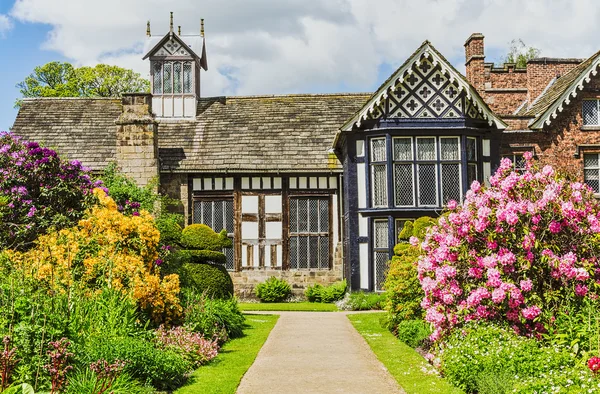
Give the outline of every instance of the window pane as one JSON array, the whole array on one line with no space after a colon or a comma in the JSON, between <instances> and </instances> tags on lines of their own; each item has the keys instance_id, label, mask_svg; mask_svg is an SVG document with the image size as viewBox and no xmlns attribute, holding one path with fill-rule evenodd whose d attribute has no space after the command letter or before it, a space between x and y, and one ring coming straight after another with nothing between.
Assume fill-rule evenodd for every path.
<instances>
[{"instance_id":1,"label":"window pane","mask_svg":"<svg viewBox=\"0 0 600 394\"><path fill-rule=\"evenodd\" d=\"M599 171L596 169L588 169L584 170L584 175L585 183L591 187L593 189L595 193L599 193L600 191L600 182Z\"/></svg>"},{"instance_id":2,"label":"window pane","mask_svg":"<svg viewBox=\"0 0 600 394\"><path fill-rule=\"evenodd\" d=\"M394 160L399 161L408 161L412 160L412 138L394 138Z\"/></svg>"},{"instance_id":3,"label":"window pane","mask_svg":"<svg viewBox=\"0 0 600 394\"><path fill-rule=\"evenodd\" d=\"M295 197L290 199L289 209L290 219L289 258L290 268L295 269L305 269L309 268L320 269L329 269L329 236L328 231L330 227L329 218L329 199L316 197L304 198Z\"/></svg>"},{"instance_id":4,"label":"window pane","mask_svg":"<svg viewBox=\"0 0 600 394\"><path fill-rule=\"evenodd\" d=\"M460 160L459 149L459 142L458 138L440 138L441 153L441 160Z\"/></svg>"},{"instance_id":5,"label":"window pane","mask_svg":"<svg viewBox=\"0 0 600 394\"><path fill-rule=\"evenodd\" d=\"M467 180L469 188L470 186L473 182L473 181L477 180L477 164L471 163L469 163L467 167Z\"/></svg>"},{"instance_id":6,"label":"window pane","mask_svg":"<svg viewBox=\"0 0 600 394\"><path fill-rule=\"evenodd\" d=\"M174 83L174 93L182 93L182 67L181 63L177 62L178 63L174 63L173 77Z\"/></svg>"},{"instance_id":7,"label":"window pane","mask_svg":"<svg viewBox=\"0 0 600 394\"><path fill-rule=\"evenodd\" d=\"M374 261L375 267L374 271L375 273L375 291L380 291L384 290L383 288L385 281L386 273L388 266L389 256L388 252L375 252Z\"/></svg>"},{"instance_id":8,"label":"window pane","mask_svg":"<svg viewBox=\"0 0 600 394\"><path fill-rule=\"evenodd\" d=\"M387 206L387 201L386 172L386 165L373 165L373 206L378 207Z\"/></svg>"},{"instance_id":9,"label":"window pane","mask_svg":"<svg viewBox=\"0 0 600 394\"><path fill-rule=\"evenodd\" d=\"M233 234L234 230L233 221L234 215L233 204L233 200L204 200L200 201L194 201L193 206L193 222L205 224L213 229L214 231L219 232L225 228L229 234L229 238L233 241ZM225 268L228 270L234 270L234 252L233 248L226 248L222 250L226 257Z\"/></svg>"},{"instance_id":10,"label":"window pane","mask_svg":"<svg viewBox=\"0 0 600 394\"><path fill-rule=\"evenodd\" d=\"M516 171L524 170L525 169L525 165L526 163L524 158L523 155L514 155L514 158L513 163Z\"/></svg>"},{"instance_id":11,"label":"window pane","mask_svg":"<svg viewBox=\"0 0 600 394\"><path fill-rule=\"evenodd\" d=\"M432 164L424 164L418 166L419 200L419 205L437 205L437 193L436 170L436 165Z\"/></svg>"},{"instance_id":12,"label":"window pane","mask_svg":"<svg viewBox=\"0 0 600 394\"><path fill-rule=\"evenodd\" d=\"M386 160L386 139L371 139L371 162L380 162Z\"/></svg>"},{"instance_id":13,"label":"window pane","mask_svg":"<svg viewBox=\"0 0 600 394\"><path fill-rule=\"evenodd\" d=\"M414 206L413 173L413 164L394 164L395 188L395 206Z\"/></svg>"},{"instance_id":14,"label":"window pane","mask_svg":"<svg viewBox=\"0 0 600 394\"><path fill-rule=\"evenodd\" d=\"M388 220L374 220L374 248L388 248Z\"/></svg>"},{"instance_id":15,"label":"window pane","mask_svg":"<svg viewBox=\"0 0 600 394\"><path fill-rule=\"evenodd\" d=\"M165 63L164 66L164 93L172 93L172 63Z\"/></svg>"},{"instance_id":16,"label":"window pane","mask_svg":"<svg viewBox=\"0 0 600 394\"><path fill-rule=\"evenodd\" d=\"M435 153L435 138L417 138L417 160L436 160Z\"/></svg>"},{"instance_id":17,"label":"window pane","mask_svg":"<svg viewBox=\"0 0 600 394\"><path fill-rule=\"evenodd\" d=\"M477 160L476 147L476 139L474 138L467 138L466 141L466 150L467 160L470 161L475 161Z\"/></svg>"},{"instance_id":18,"label":"window pane","mask_svg":"<svg viewBox=\"0 0 600 394\"><path fill-rule=\"evenodd\" d=\"M598 158L598 154L584 154L584 167L587 168L598 168L599 161Z\"/></svg>"},{"instance_id":19,"label":"window pane","mask_svg":"<svg viewBox=\"0 0 600 394\"><path fill-rule=\"evenodd\" d=\"M191 93L192 91L192 64L188 62L185 62L183 66L183 87L184 93Z\"/></svg>"},{"instance_id":20,"label":"window pane","mask_svg":"<svg viewBox=\"0 0 600 394\"><path fill-rule=\"evenodd\" d=\"M448 201L453 200L460 202L461 198L460 177L460 164L442 164L441 172L442 174L442 182L443 204L446 204Z\"/></svg>"},{"instance_id":21,"label":"window pane","mask_svg":"<svg viewBox=\"0 0 600 394\"><path fill-rule=\"evenodd\" d=\"M599 125L598 106L598 100L583 100L582 109L583 125Z\"/></svg>"},{"instance_id":22,"label":"window pane","mask_svg":"<svg viewBox=\"0 0 600 394\"><path fill-rule=\"evenodd\" d=\"M157 62L155 63L154 64L154 69L153 74L154 72L153 87L153 93L156 94L161 94L162 92L162 64Z\"/></svg>"}]
</instances>

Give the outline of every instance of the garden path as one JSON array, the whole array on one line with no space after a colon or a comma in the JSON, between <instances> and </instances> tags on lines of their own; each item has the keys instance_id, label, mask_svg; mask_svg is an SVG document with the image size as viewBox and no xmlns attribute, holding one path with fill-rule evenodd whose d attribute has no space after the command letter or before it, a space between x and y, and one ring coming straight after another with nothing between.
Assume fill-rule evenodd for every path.
<instances>
[{"instance_id":1,"label":"garden path","mask_svg":"<svg viewBox=\"0 0 600 394\"><path fill-rule=\"evenodd\" d=\"M376 357L364 340L353 327L344 312L268 312L268 314L280 314L280 318L259 353L255 361L243 378L237 392L239 394L292 393L375 393L379 394L404 393L384 366Z\"/></svg>"}]
</instances>

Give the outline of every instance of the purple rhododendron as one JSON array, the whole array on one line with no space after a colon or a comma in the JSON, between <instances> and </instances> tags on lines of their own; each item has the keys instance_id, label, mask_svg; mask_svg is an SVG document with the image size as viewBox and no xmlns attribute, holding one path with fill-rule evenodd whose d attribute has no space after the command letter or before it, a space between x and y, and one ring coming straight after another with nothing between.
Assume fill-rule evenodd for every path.
<instances>
[{"instance_id":1,"label":"purple rhododendron","mask_svg":"<svg viewBox=\"0 0 600 394\"><path fill-rule=\"evenodd\" d=\"M571 182L561 177L548 165L539 172L529 153L526 157L526 170L522 173L515 172L509 159L503 159L495 175L490 178L490 187L484 187L475 181L467 193L463 205L449 204L446 214L440 218L438 225L431 228L421 246L423 253L418 262L418 276L425 294L422 305L426 312L425 319L435 327L431 339L437 341L455 327L468 320L491 320L508 322L522 335L540 335L554 320L555 301L566 298L597 297L596 283L600 283L600 264L597 258L597 235L600 231L600 207L590 188L580 182Z\"/></svg>"}]
</instances>

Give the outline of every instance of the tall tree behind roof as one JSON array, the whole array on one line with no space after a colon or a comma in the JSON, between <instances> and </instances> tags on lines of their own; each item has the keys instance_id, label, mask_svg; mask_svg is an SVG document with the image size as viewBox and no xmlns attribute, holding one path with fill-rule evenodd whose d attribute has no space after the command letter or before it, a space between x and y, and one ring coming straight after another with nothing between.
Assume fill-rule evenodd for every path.
<instances>
[{"instance_id":1,"label":"tall tree behind roof","mask_svg":"<svg viewBox=\"0 0 600 394\"><path fill-rule=\"evenodd\" d=\"M510 43L510 48L508 53L505 58L505 63L515 63L517 67L522 68L526 67L528 61L539 56L541 52L539 49L531 46L527 46L522 39L518 38L519 39L513 39Z\"/></svg>"}]
</instances>

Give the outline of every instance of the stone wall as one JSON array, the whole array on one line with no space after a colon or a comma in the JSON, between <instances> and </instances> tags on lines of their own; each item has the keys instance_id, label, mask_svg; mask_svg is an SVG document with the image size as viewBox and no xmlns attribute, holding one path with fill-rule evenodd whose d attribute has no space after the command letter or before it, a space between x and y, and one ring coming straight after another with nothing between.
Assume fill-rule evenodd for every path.
<instances>
[{"instance_id":1,"label":"stone wall","mask_svg":"<svg viewBox=\"0 0 600 394\"><path fill-rule=\"evenodd\" d=\"M161 194L165 195L178 202L178 204L170 207L170 210L174 213L182 214L186 219L189 213L188 205L189 197L188 174L176 173L163 173L160 174L160 190ZM188 223L187 219L186 223Z\"/></svg>"},{"instance_id":2,"label":"stone wall","mask_svg":"<svg viewBox=\"0 0 600 394\"><path fill-rule=\"evenodd\" d=\"M144 186L151 182L158 180L158 158L157 125L152 115L151 100L151 94L124 94L122 98L123 112L116 121L117 128L116 139L116 163L123 173L135 180L138 185Z\"/></svg>"},{"instance_id":3,"label":"stone wall","mask_svg":"<svg viewBox=\"0 0 600 394\"><path fill-rule=\"evenodd\" d=\"M337 245L333 261L333 268L330 270L306 269L308 270L282 270L268 269L244 270L236 272L230 272L234 285L236 296L243 298L255 298L254 291L255 286L265 281L272 276L285 280L291 285L294 296L303 296L305 288L310 285L318 283L326 286L343 279L343 267L341 243Z\"/></svg>"}]
</instances>

